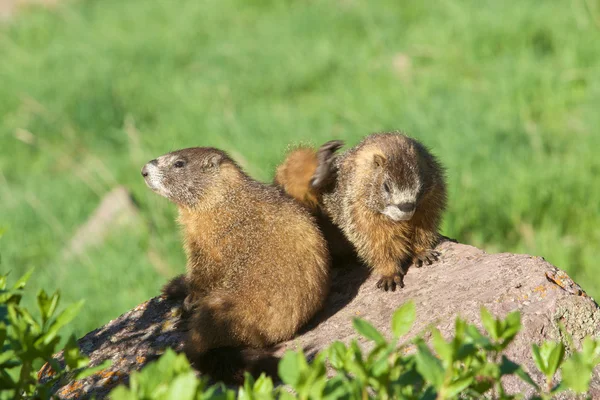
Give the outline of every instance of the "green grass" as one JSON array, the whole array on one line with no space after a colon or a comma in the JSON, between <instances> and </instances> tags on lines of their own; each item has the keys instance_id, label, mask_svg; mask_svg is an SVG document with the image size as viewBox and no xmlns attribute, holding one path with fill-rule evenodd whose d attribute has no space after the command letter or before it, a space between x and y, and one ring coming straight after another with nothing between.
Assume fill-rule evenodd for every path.
<instances>
[{"instance_id":1,"label":"green grass","mask_svg":"<svg viewBox=\"0 0 600 400\"><path fill-rule=\"evenodd\" d=\"M256 179L269 181L288 144L302 142L318 144L336 137L354 145L362 136L375 131L402 129L426 143L448 168L450 203L442 233L493 252L506 251L540 255L567 271L593 296L600 296L600 279L595 272L600 230L600 2L596 0L501 1L447 0L438 2L406 1L326 1L210 0L204 1L78 0L48 10L30 9L0 26L0 223L8 229L0 241L1 267L18 273L35 266L34 286L61 289L66 302L86 298L85 314L75 322L78 335L87 332L153 295L168 277L185 269L172 205L147 189L138 171L146 161L176 148L213 145L229 151ZM140 205L143 222L139 227L115 229L109 240L80 259L64 261L61 251L108 190L120 183L130 189Z\"/></svg>"}]
</instances>

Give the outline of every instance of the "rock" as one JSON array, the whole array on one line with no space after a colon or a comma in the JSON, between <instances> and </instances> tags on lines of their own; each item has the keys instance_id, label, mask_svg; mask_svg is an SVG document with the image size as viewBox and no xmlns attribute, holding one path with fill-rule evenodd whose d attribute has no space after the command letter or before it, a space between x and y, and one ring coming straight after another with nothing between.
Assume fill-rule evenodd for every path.
<instances>
[{"instance_id":1,"label":"rock","mask_svg":"<svg viewBox=\"0 0 600 400\"><path fill-rule=\"evenodd\" d=\"M521 310L523 328L506 352L511 359L525 365L531 372L536 371L531 355L531 344L549 340L560 340L562 336L557 323L562 320L577 346L585 336L599 337L600 333L600 309L593 299L589 297L563 272L539 257L511 254L488 254L474 247L447 241L437 247L442 254L441 260L433 265L420 268L411 268L405 279L406 288L393 292L382 292L375 287L376 280L363 266L350 266L334 269L334 284L325 308L297 337L277 347L276 354L281 355L287 349L304 348L311 356L337 339L346 343L358 337L351 324L352 317L358 316L367 320L391 338L390 320L393 312L407 300L413 299L416 305L417 319L407 337L414 336L431 323L437 326L447 338L453 333L455 319L457 315L481 327L479 315L481 306L486 306L495 316L503 316L514 310ZM94 393L100 399L119 383L126 383L130 372L142 368L145 364L159 356L167 347L180 348L182 333L178 326L181 304L158 297L142 304L99 329L89 333L79 341L80 349L91 358L92 366L108 359L114 360L110 368L78 382L73 382L60 389L57 394L62 398L76 398ZM506 383L508 391L527 393L528 386L516 379L508 379ZM591 390L592 397L600 396L600 375L595 373ZM40 372L41 379L48 374L49 368L45 365ZM362 346L368 346L368 342L360 340ZM62 354L55 357L62 362ZM533 375L540 381L542 377Z\"/></svg>"}]
</instances>

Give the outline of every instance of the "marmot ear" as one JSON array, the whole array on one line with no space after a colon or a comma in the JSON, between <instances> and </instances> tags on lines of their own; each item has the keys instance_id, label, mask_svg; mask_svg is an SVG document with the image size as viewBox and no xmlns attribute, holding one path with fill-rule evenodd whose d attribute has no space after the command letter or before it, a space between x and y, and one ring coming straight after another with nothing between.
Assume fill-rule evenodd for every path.
<instances>
[{"instance_id":1,"label":"marmot ear","mask_svg":"<svg viewBox=\"0 0 600 400\"><path fill-rule=\"evenodd\" d=\"M215 153L216 154L212 154L207 158L206 162L206 166L212 168L218 167L221 163L223 161L223 157L221 154Z\"/></svg>"},{"instance_id":2,"label":"marmot ear","mask_svg":"<svg viewBox=\"0 0 600 400\"><path fill-rule=\"evenodd\" d=\"M373 155L373 161L376 167L383 167L386 163L386 158L381 154L378 153Z\"/></svg>"}]
</instances>

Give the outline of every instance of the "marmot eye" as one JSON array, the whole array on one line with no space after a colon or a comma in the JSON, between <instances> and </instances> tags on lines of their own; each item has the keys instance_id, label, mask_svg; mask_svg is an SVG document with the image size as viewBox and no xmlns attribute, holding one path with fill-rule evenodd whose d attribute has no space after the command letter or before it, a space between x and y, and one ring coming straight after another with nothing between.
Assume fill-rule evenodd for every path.
<instances>
[{"instance_id":1,"label":"marmot eye","mask_svg":"<svg viewBox=\"0 0 600 400\"><path fill-rule=\"evenodd\" d=\"M388 193L390 192L390 187L388 183L386 181L383 185L383 189Z\"/></svg>"},{"instance_id":2,"label":"marmot eye","mask_svg":"<svg viewBox=\"0 0 600 400\"><path fill-rule=\"evenodd\" d=\"M180 160L178 161L177 161L172 165L176 168L180 168L184 167L185 163L184 161Z\"/></svg>"}]
</instances>

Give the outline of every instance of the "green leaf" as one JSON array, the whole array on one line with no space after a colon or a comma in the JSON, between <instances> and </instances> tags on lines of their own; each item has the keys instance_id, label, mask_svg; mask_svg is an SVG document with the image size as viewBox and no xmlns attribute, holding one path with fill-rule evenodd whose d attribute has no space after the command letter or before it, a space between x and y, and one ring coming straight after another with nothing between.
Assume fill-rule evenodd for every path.
<instances>
[{"instance_id":1,"label":"green leaf","mask_svg":"<svg viewBox=\"0 0 600 400\"><path fill-rule=\"evenodd\" d=\"M312 362L310 366L307 365L308 374L307 375L307 380L308 384L317 380L322 376L326 376L326 368L325 363L326 353L318 353Z\"/></svg>"},{"instance_id":2,"label":"green leaf","mask_svg":"<svg viewBox=\"0 0 600 400\"><path fill-rule=\"evenodd\" d=\"M164 353L166 354L168 353L169 358L169 362L167 368L171 368L174 374L183 373L193 370L185 354L181 353L180 354L176 353L170 348Z\"/></svg>"},{"instance_id":3,"label":"green leaf","mask_svg":"<svg viewBox=\"0 0 600 400\"><path fill-rule=\"evenodd\" d=\"M353 374L357 380L366 381L368 377L363 358L361 349L357 342L354 339L350 344L347 351L345 367L349 373Z\"/></svg>"},{"instance_id":4,"label":"green leaf","mask_svg":"<svg viewBox=\"0 0 600 400\"><path fill-rule=\"evenodd\" d=\"M169 388L164 398L168 400L192 400L195 398L196 390L198 386L198 380L193 372L189 372L178 376L170 383Z\"/></svg>"},{"instance_id":5,"label":"green leaf","mask_svg":"<svg viewBox=\"0 0 600 400\"><path fill-rule=\"evenodd\" d=\"M84 301L82 300L69 306L62 312L58 315L53 323L49 326L47 333L43 337L43 343L46 344L50 343L56 336L59 330L67 324L72 321L74 317L78 314L84 303Z\"/></svg>"},{"instance_id":6,"label":"green leaf","mask_svg":"<svg viewBox=\"0 0 600 400\"><path fill-rule=\"evenodd\" d=\"M564 359L564 347L562 343L550 342L546 342L539 346L533 343L532 348L532 352L534 356L534 360L538 368L548 379L552 378Z\"/></svg>"},{"instance_id":7,"label":"green leaf","mask_svg":"<svg viewBox=\"0 0 600 400\"><path fill-rule=\"evenodd\" d=\"M449 365L453 362L454 355L453 346L445 340L438 329L434 328L432 331L432 343L434 348L437 353L442 359L447 367Z\"/></svg>"},{"instance_id":8,"label":"green leaf","mask_svg":"<svg viewBox=\"0 0 600 400\"><path fill-rule=\"evenodd\" d=\"M272 380L263 373L264 374L261 374L257 380L254 385L254 392L256 393L267 394L271 394L273 390L274 386Z\"/></svg>"},{"instance_id":9,"label":"green leaf","mask_svg":"<svg viewBox=\"0 0 600 400\"><path fill-rule=\"evenodd\" d=\"M139 396L136 395L126 387L122 385L121 385L111 391L110 394L110 399L113 400L138 400Z\"/></svg>"},{"instance_id":10,"label":"green leaf","mask_svg":"<svg viewBox=\"0 0 600 400\"><path fill-rule=\"evenodd\" d=\"M525 370L521 367L519 367L515 372L515 374L525 382L529 384L533 387L539 392L540 388L537 384Z\"/></svg>"},{"instance_id":11,"label":"green leaf","mask_svg":"<svg viewBox=\"0 0 600 400\"><path fill-rule=\"evenodd\" d=\"M20 365L21 363L17 358L14 351L9 348L8 350L4 350L4 351L0 353L0 367L7 369L16 366Z\"/></svg>"},{"instance_id":12,"label":"green leaf","mask_svg":"<svg viewBox=\"0 0 600 400\"><path fill-rule=\"evenodd\" d=\"M445 372L442 366L441 361L434 356L426 345L422 340L418 340L417 348L417 352L415 355L417 370L421 375L437 389L441 388L443 384Z\"/></svg>"},{"instance_id":13,"label":"green leaf","mask_svg":"<svg viewBox=\"0 0 600 400\"><path fill-rule=\"evenodd\" d=\"M371 370L371 374L376 378L380 377L389 373L389 363L387 357L383 357L375 362L372 366Z\"/></svg>"},{"instance_id":14,"label":"green leaf","mask_svg":"<svg viewBox=\"0 0 600 400\"><path fill-rule=\"evenodd\" d=\"M583 341L581 353L584 358L595 364L599 364L600 360L597 360L597 357L600 356L600 347L598 342L590 337L591 336L586 336Z\"/></svg>"},{"instance_id":15,"label":"green leaf","mask_svg":"<svg viewBox=\"0 0 600 400\"><path fill-rule=\"evenodd\" d=\"M505 340L504 346L508 345L520 330L521 328L521 317L519 311L510 312L506 317L503 322L503 330L501 334L501 338Z\"/></svg>"},{"instance_id":16,"label":"green leaf","mask_svg":"<svg viewBox=\"0 0 600 400\"><path fill-rule=\"evenodd\" d=\"M548 359L548 376L554 376L556 372L562 363L564 358L565 353L565 349L563 343L554 343L554 347L551 350Z\"/></svg>"},{"instance_id":17,"label":"green leaf","mask_svg":"<svg viewBox=\"0 0 600 400\"><path fill-rule=\"evenodd\" d=\"M244 372L244 380L243 385L240 389L238 395L240 399L250 399L253 392L254 379L252 375L248 372Z\"/></svg>"},{"instance_id":18,"label":"green leaf","mask_svg":"<svg viewBox=\"0 0 600 400\"><path fill-rule=\"evenodd\" d=\"M41 327L40 325L29 312L26 308L20 307L14 309L20 314L20 319L25 323L29 331L34 335L38 335L41 331Z\"/></svg>"},{"instance_id":19,"label":"green leaf","mask_svg":"<svg viewBox=\"0 0 600 400\"><path fill-rule=\"evenodd\" d=\"M567 386L570 389L578 393L584 393L588 391L593 369L593 365L586 363L581 353L574 353L563 365L561 371L563 384Z\"/></svg>"},{"instance_id":20,"label":"green leaf","mask_svg":"<svg viewBox=\"0 0 600 400\"><path fill-rule=\"evenodd\" d=\"M44 290L39 290L37 298L38 306L41 312L42 320L42 324L45 325L47 321L51 318L55 311L58 305L60 297L60 293L56 292L49 298Z\"/></svg>"},{"instance_id":21,"label":"green leaf","mask_svg":"<svg viewBox=\"0 0 600 400\"><path fill-rule=\"evenodd\" d=\"M25 273L22 277L17 280L13 286L13 289L23 289L30 278L34 270L35 269L31 269Z\"/></svg>"},{"instance_id":22,"label":"green leaf","mask_svg":"<svg viewBox=\"0 0 600 400\"><path fill-rule=\"evenodd\" d=\"M462 319L458 316L455 321L455 338L462 339L464 336L466 332L467 325L466 321Z\"/></svg>"},{"instance_id":23,"label":"green leaf","mask_svg":"<svg viewBox=\"0 0 600 400\"><path fill-rule=\"evenodd\" d=\"M300 380L301 376L301 370L300 353L292 351L287 351L279 363L278 367L278 371L279 375L283 382L289 385L294 386L298 384Z\"/></svg>"},{"instance_id":24,"label":"green leaf","mask_svg":"<svg viewBox=\"0 0 600 400\"><path fill-rule=\"evenodd\" d=\"M547 374L547 366L545 361L543 357L542 356L540 347L536 344L532 344L532 352L534 360L535 363L538 369L545 375Z\"/></svg>"},{"instance_id":25,"label":"green leaf","mask_svg":"<svg viewBox=\"0 0 600 400\"><path fill-rule=\"evenodd\" d=\"M337 375L331 379L327 380L325 387L323 390L323 400L335 400L345 398L350 398L349 393L350 391L342 375Z\"/></svg>"},{"instance_id":26,"label":"green leaf","mask_svg":"<svg viewBox=\"0 0 600 400\"><path fill-rule=\"evenodd\" d=\"M445 387L444 392L446 398L453 398L468 387L474 380L474 376L469 376L461 378L454 381Z\"/></svg>"},{"instance_id":27,"label":"green leaf","mask_svg":"<svg viewBox=\"0 0 600 400\"><path fill-rule=\"evenodd\" d=\"M66 365L71 369L75 369L80 368L88 364L89 360L85 357L81 356L80 351L75 336L71 335L64 348L64 352L63 352Z\"/></svg>"},{"instance_id":28,"label":"green leaf","mask_svg":"<svg viewBox=\"0 0 600 400\"><path fill-rule=\"evenodd\" d=\"M396 338L402 337L404 335L409 332L414 322L416 317L416 313L414 301L412 300L405 303L399 308L394 312L392 319L392 332Z\"/></svg>"},{"instance_id":29,"label":"green leaf","mask_svg":"<svg viewBox=\"0 0 600 400\"><path fill-rule=\"evenodd\" d=\"M328 350L329 356L329 360L333 368L337 370L341 370L344 366L347 350L345 345L341 341L337 341L330 345Z\"/></svg>"},{"instance_id":30,"label":"green leaf","mask_svg":"<svg viewBox=\"0 0 600 400\"><path fill-rule=\"evenodd\" d=\"M489 338L481 334L474 325L468 325L465 331L467 336L472 340L474 344L484 349L489 350L493 348L492 344L489 339Z\"/></svg>"},{"instance_id":31,"label":"green leaf","mask_svg":"<svg viewBox=\"0 0 600 400\"><path fill-rule=\"evenodd\" d=\"M480 312L482 323L487 332L492 338L492 339L497 340L499 336L498 327L495 319L492 315L486 308L482 306Z\"/></svg>"},{"instance_id":32,"label":"green leaf","mask_svg":"<svg viewBox=\"0 0 600 400\"><path fill-rule=\"evenodd\" d=\"M366 338L374 341L378 345L382 345L387 343L385 339L377 329L372 325L366 321L362 319L358 318L353 318L353 325L356 331L360 334Z\"/></svg>"},{"instance_id":33,"label":"green leaf","mask_svg":"<svg viewBox=\"0 0 600 400\"><path fill-rule=\"evenodd\" d=\"M477 353L477 349L473 343L463 343L458 346L454 359L458 361L462 361L472 356Z\"/></svg>"}]
</instances>

